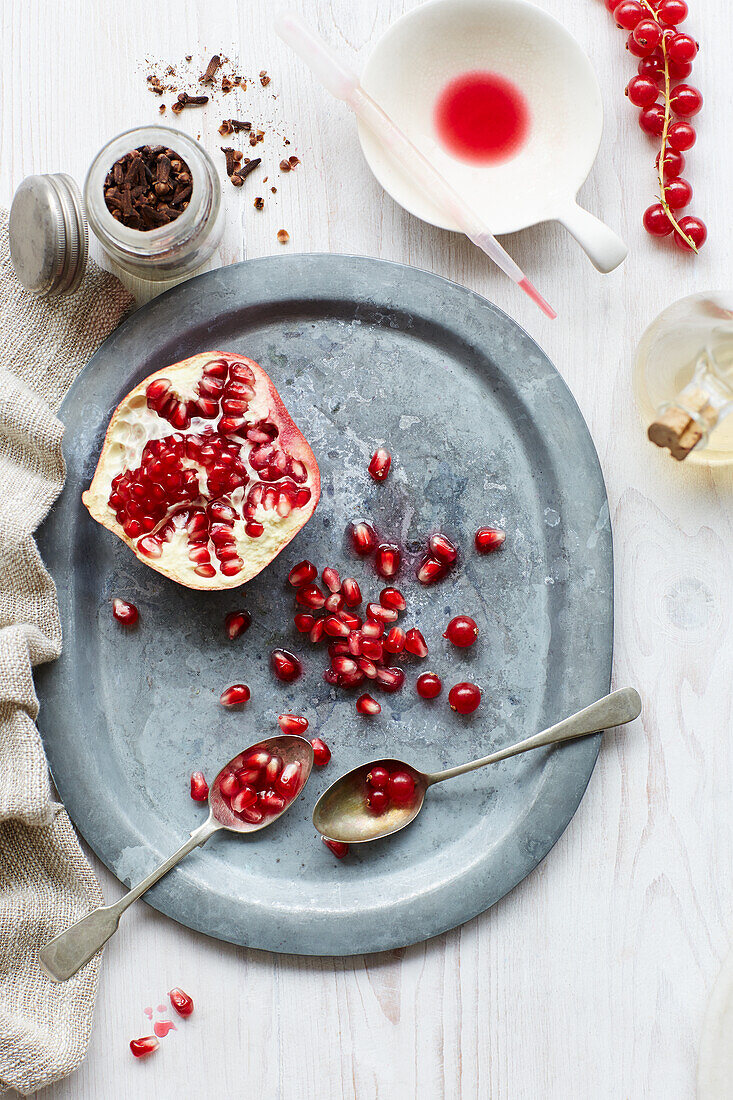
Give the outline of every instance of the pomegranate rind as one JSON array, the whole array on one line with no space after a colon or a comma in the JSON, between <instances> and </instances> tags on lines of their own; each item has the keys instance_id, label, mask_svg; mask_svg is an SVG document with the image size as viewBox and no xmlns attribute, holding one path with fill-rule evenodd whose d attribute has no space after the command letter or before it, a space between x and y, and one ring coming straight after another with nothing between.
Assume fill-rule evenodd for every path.
<instances>
[{"instance_id":1,"label":"pomegranate rind","mask_svg":"<svg viewBox=\"0 0 733 1100\"><path fill-rule=\"evenodd\" d=\"M320 472L312 449L294 422L267 372L254 360L229 352L207 351L160 369L144 379L120 402L110 420L95 473L89 488L82 495L82 501L94 519L117 536L150 568L189 588L199 590L221 590L240 587L261 572L292 540L312 516L320 497ZM168 380L178 394L193 394L206 365L220 359L232 364L246 364L255 375L255 396L246 415L252 424L264 418L274 421L279 429L278 442L287 453L304 464L308 474L305 484L311 495L307 504L292 509L287 517L269 516L263 533L258 539L246 534L244 520L235 521L237 547L243 564L237 573L228 577L217 568L213 578L196 574L186 543L175 538L164 544L161 557L155 558L146 555L137 548L138 539L128 537L109 503L112 479L124 470L138 468L143 447L150 440L174 435L177 429L147 406L147 388L158 379ZM250 486L259 480L256 471L250 470ZM217 419L200 422L211 427Z\"/></svg>"}]
</instances>

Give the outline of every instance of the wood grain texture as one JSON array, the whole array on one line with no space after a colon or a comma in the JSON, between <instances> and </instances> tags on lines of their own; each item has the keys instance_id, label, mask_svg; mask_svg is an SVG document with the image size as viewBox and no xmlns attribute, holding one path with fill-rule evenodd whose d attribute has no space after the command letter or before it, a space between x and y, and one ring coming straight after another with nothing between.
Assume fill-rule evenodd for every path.
<instances>
[{"instance_id":1,"label":"wood grain texture","mask_svg":"<svg viewBox=\"0 0 733 1100\"><path fill-rule=\"evenodd\" d=\"M707 96L697 145L689 159L697 212L708 222L710 241L697 261L646 239L639 218L654 197L653 152L639 130L622 90L634 67L600 0L539 0L577 36L598 70L607 118L600 156L580 198L624 235L631 249L627 263L610 277L597 275L574 244L557 226L540 226L503 242L560 314L550 323L464 240L414 221L384 195L364 167L355 129L343 106L333 102L293 62L271 32L271 6L254 0L128 0L123 6L93 0L4 0L0 35L0 202L9 203L14 188L28 173L64 170L81 180L96 149L116 131L158 118L158 102L145 88L146 59L176 61L191 52L202 62L216 49L229 54L246 75L267 69L274 80L239 98L244 118L251 113L291 137L302 166L279 180L276 166L282 154L269 134L264 149L277 194L255 212L253 179L240 192L226 184L227 230L215 264L281 251L277 229L288 228L291 250L352 252L398 260L445 275L488 296L528 329L546 350L573 390L598 446L614 519L617 582L616 684L634 683L646 701L643 720L623 734L607 735L598 766L576 817L545 863L488 914L426 944L356 961L281 957L239 949L198 936L144 906L134 907L106 952L92 1044L85 1066L71 1079L43 1092L44 1100L160 1100L162 1097L272 1097L278 1100L550 1100L693 1097L699 1034L708 992L730 944L732 895L731 791L731 473L679 466L646 442L630 393L632 349L646 324L672 300L699 289L730 288L733 227L729 216L732 162L729 77L733 12L727 0L694 2L690 26L703 45L695 76ZM413 0L300 0L293 4L356 63L363 62L376 38ZM127 1044L145 1031L144 1004L158 1005L171 985L192 991L198 1007L145 1065L131 1059ZM183 112L177 122L218 152L220 119L233 109ZM93 859L109 900L121 893L121 886Z\"/></svg>"}]
</instances>

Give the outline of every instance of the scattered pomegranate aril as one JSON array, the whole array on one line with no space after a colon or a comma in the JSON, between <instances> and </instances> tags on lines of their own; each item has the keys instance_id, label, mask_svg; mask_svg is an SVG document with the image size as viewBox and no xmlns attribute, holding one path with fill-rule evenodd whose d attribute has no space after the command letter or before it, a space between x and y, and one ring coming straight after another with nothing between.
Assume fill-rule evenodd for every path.
<instances>
[{"instance_id":1,"label":"scattered pomegranate aril","mask_svg":"<svg viewBox=\"0 0 733 1100\"><path fill-rule=\"evenodd\" d=\"M240 784L239 780L233 772L228 772L223 775L219 781L219 788L222 794L225 798L230 799L240 790Z\"/></svg>"},{"instance_id":2,"label":"scattered pomegranate aril","mask_svg":"<svg viewBox=\"0 0 733 1100\"><path fill-rule=\"evenodd\" d=\"M375 619L367 619L363 624L361 628L361 633L365 639L378 639L382 637L384 633L384 625L382 622Z\"/></svg>"},{"instance_id":3,"label":"scattered pomegranate aril","mask_svg":"<svg viewBox=\"0 0 733 1100\"><path fill-rule=\"evenodd\" d=\"M281 792L285 794L288 799L294 797L298 792L300 788L300 778L302 771L302 766L298 760L289 764L285 765L277 780L277 785Z\"/></svg>"},{"instance_id":4,"label":"scattered pomegranate aril","mask_svg":"<svg viewBox=\"0 0 733 1100\"><path fill-rule=\"evenodd\" d=\"M349 675L356 671L358 666L356 661L351 656L343 655L333 656L331 664L334 671L340 675L344 674ZM358 659L363 661L363 658Z\"/></svg>"},{"instance_id":5,"label":"scattered pomegranate aril","mask_svg":"<svg viewBox=\"0 0 733 1100\"><path fill-rule=\"evenodd\" d=\"M375 529L370 523L364 520L352 522L351 531L350 530L352 546L356 554L362 557L366 557L372 554L376 549L378 542L378 537Z\"/></svg>"},{"instance_id":6,"label":"scattered pomegranate aril","mask_svg":"<svg viewBox=\"0 0 733 1100\"><path fill-rule=\"evenodd\" d=\"M288 575L288 579L290 584L297 589L315 580L318 574L318 570L314 564L307 560L305 560L292 567Z\"/></svg>"},{"instance_id":7,"label":"scattered pomegranate aril","mask_svg":"<svg viewBox=\"0 0 733 1100\"><path fill-rule=\"evenodd\" d=\"M692 240L697 249L703 246L707 238L707 228L701 219L691 216L686 216L679 220L679 225L685 235ZM687 240L675 231L674 241L677 246L684 251L691 252L692 250Z\"/></svg>"},{"instance_id":8,"label":"scattered pomegranate aril","mask_svg":"<svg viewBox=\"0 0 733 1100\"><path fill-rule=\"evenodd\" d=\"M385 639L383 645L384 649L393 654L399 654L404 648L406 635L404 630L399 627L392 627Z\"/></svg>"},{"instance_id":9,"label":"scattered pomegranate aril","mask_svg":"<svg viewBox=\"0 0 733 1100\"><path fill-rule=\"evenodd\" d=\"M361 656L363 652L363 639L361 634L358 630L352 629L349 633L347 641L347 647L350 654L355 657Z\"/></svg>"},{"instance_id":10,"label":"scattered pomegranate aril","mask_svg":"<svg viewBox=\"0 0 733 1100\"><path fill-rule=\"evenodd\" d=\"M356 701L356 709L360 714L371 715L375 715L381 713L381 704L370 695L366 693L358 697Z\"/></svg>"},{"instance_id":11,"label":"scattered pomegranate aril","mask_svg":"<svg viewBox=\"0 0 733 1100\"><path fill-rule=\"evenodd\" d=\"M296 594L296 602L302 606L307 607L313 610L320 610L324 606L326 598L320 588L316 584L310 583L299 588Z\"/></svg>"},{"instance_id":12,"label":"scattered pomegranate aril","mask_svg":"<svg viewBox=\"0 0 733 1100\"><path fill-rule=\"evenodd\" d=\"M249 824L260 824L266 815L258 806L254 805L245 808L240 811L240 817Z\"/></svg>"},{"instance_id":13,"label":"scattered pomegranate aril","mask_svg":"<svg viewBox=\"0 0 733 1100\"><path fill-rule=\"evenodd\" d=\"M384 790L371 788L365 799L368 809L376 815L380 815L386 811L389 806L389 794Z\"/></svg>"},{"instance_id":14,"label":"scattered pomegranate aril","mask_svg":"<svg viewBox=\"0 0 733 1100\"><path fill-rule=\"evenodd\" d=\"M448 698L451 709L462 715L467 715L475 711L481 700L481 691L476 685L469 682L462 682L453 686L450 690Z\"/></svg>"},{"instance_id":15,"label":"scattered pomegranate aril","mask_svg":"<svg viewBox=\"0 0 733 1100\"><path fill-rule=\"evenodd\" d=\"M378 638L372 638L364 635L362 630L361 655L373 661L382 661L384 649L384 644L382 640Z\"/></svg>"},{"instance_id":16,"label":"scattered pomegranate aril","mask_svg":"<svg viewBox=\"0 0 733 1100\"><path fill-rule=\"evenodd\" d=\"M338 571L332 567L325 567L322 573L322 580L324 585L328 588L331 593L338 593L341 588L341 580Z\"/></svg>"},{"instance_id":17,"label":"scattered pomegranate aril","mask_svg":"<svg viewBox=\"0 0 733 1100\"><path fill-rule=\"evenodd\" d=\"M301 612L294 615L294 622L296 629L301 633L308 633L311 629L316 621L313 615Z\"/></svg>"},{"instance_id":18,"label":"scattered pomegranate aril","mask_svg":"<svg viewBox=\"0 0 733 1100\"><path fill-rule=\"evenodd\" d=\"M352 612L342 608L337 614L341 621L345 623L350 630L358 630L362 625L362 621L360 617Z\"/></svg>"},{"instance_id":19,"label":"scattered pomegranate aril","mask_svg":"<svg viewBox=\"0 0 733 1100\"><path fill-rule=\"evenodd\" d=\"M449 623L443 636L457 647L464 648L472 645L476 640L478 636L478 627L475 620L468 616L460 615L453 618Z\"/></svg>"},{"instance_id":20,"label":"scattered pomegranate aril","mask_svg":"<svg viewBox=\"0 0 733 1100\"><path fill-rule=\"evenodd\" d=\"M506 534L503 529L487 526L478 529L475 535L475 547L478 553L485 554L498 550L504 543L506 538Z\"/></svg>"},{"instance_id":21,"label":"scattered pomegranate aril","mask_svg":"<svg viewBox=\"0 0 733 1100\"><path fill-rule=\"evenodd\" d=\"M362 596L360 588L358 584L354 578L346 578L342 581L341 590L346 606L352 608L360 605L362 601Z\"/></svg>"},{"instance_id":22,"label":"scattered pomegranate aril","mask_svg":"<svg viewBox=\"0 0 733 1100\"><path fill-rule=\"evenodd\" d=\"M331 760L331 750L323 740L319 738L311 739L311 745L313 749L314 759L314 764L318 767L323 767Z\"/></svg>"},{"instance_id":23,"label":"scattered pomegranate aril","mask_svg":"<svg viewBox=\"0 0 733 1100\"><path fill-rule=\"evenodd\" d=\"M406 632L405 641L405 649L411 654L420 658L425 658L428 654L428 647L420 630L416 628L412 628Z\"/></svg>"},{"instance_id":24,"label":"scattered pomegranate aril","mask_svg":"<svg viewBox=\"0 0 733 1100\"><path fill-rule=\"evenodd\" d=\"M258 791L257 798L257 807L262 811L264 815L273 815L281 813L285 808L287 804L286 798L274 790L270 789Z\"/></svg>"},{"instance_id":25,"label":"scattered pomegranate aril","mask_svg":"<svg viewBox=\"0 0 733 1100\"><path fill-rule=\"evenodd\" d=\"M241 356L216 352L199 355L172 365L144 380L125 397L112 415L93 481L82 498L92 517L121 538L142 562L179 583L195 589L217 590L239 586L254 577L288 544L313 513L320 494L320 477L314 454L288 414L271 380L258 364ZM128 446L131 430L137 442ZM257 541L267 533L264 544Z\"/></svg>"},{"instance_id":26,"label":"scattered pomegranate aril","mask_svg":"<svg viewBox=\"0 0 733 1100\"><path fill-rule=\"evenodd\" d=\"M194 1009L194 1003L192 998L180 988L177 987L169 991L169 997L171 1004L180 1017L187 1018L192 1014Z\"/></svg>"},{"instance_id":27,"label":"scattered pomegranate aril","mask_svg":"<svg viewBox=\"0 0 733 1100\"><path fill-rule=\"evenodd\" d=\"M290 734L303 735L308 728L309 724L307 718L298 715L290 714L280 714L277 720L280 727L285 734Z\"/></svg>"},{"instance_id":28,"label":"scattered pomegranate aril","mask_svg":"<svg viewBox=\"0 0 733 1100\"><path fill-rule=\"evenodd\" d=\"M138 622L139 615L138 608L133 604L116 597L112 599L112 609L113 617L124 626L131 626Z\"/></svg>"},{"instance_id":29,"label":"scattered pomegranate aril","mask_svg":"<svg viewBox=\"0 0 733 1100\"><path fill-rule=\"evenodd\" d=\"M230 640L234 640L248 630L251 624L251 617L248 611L244 610L228 613L225 618L225 630Z\"/></svg>"},{"instance_id":30,"label":"scattered pomegranate aril","mask_svg":"<svg viewBox=\"0 0 733 1100\"><path fill-rule=\"evenodd\" d=\"M442 683L439 677L433 673L425 673L418 677L416 684L417 693L424 699L434 699L442 692Z\"/></svg>"},{"instance_id":31,"label":"scattered pomegranate aril","mask_svg":"<svg viewBox=\"0 0 733 1100\"><path fill-rule=\"evenodd\" d=\"M230 708L242 705L250 700L251 696L251 692L247 685L241 684L235 684L226 688L222 693L220 697L220 704Z\"/></svg>"},{"instance_id":32,"label":"scattered pomegranate aril","mask_svg":"<svg viewBox=\"0 0 733 1100\"><path fill-rule=\"evenodd\" d=\"M381 604L369 603L366 609L367 618L373 620L386 624L396 622L398 615L397 611Z\"/></svg>"},{"instance_id":33,"label":"scattered pomegranate aril","mask_svg":"<svg viewBox=\"0 0 733 1100\"><path fill-rule=\"evenodd\" d=\"M281 649L276 649L271 652L270 662L272 670L276 677L282 681L287 682L291 682L297 679L302 673L302 665L299 659L294 655L288 651Z\"/></svg>"},{"instance_id":34,"label":"scattered pomegranate aril","mask_svg":"<svg viewBox=\"0 0 733 1100\"><path fill-rule=\"evenodd\" d=\"M334 615L327 617L324 621L324 630L327 635L334 637L347 637L350 631L348 626L339 618Z\"/></svg>"},{"instance_id":35,"label":"scattered pomegranate aril","mask_svg":"<svg viewBox=\"0 0 733 1100\"><path fill-rule=\"evenodd\" d=\"M404 682L404 671L398 667L381 667L376 669L376 680L383 692L388 693L393 693L400 690Z\"/></svg>"},{"instance_id":36,"label":"scattered pomegranate aril","mask_svg":"<svg viewBox=\"0 0 733 1100\"><path fill-rule=\"evenodd\" d=\"M375 481L383 481L387 476L389 472L391 464L391 454L383 448L379 448L372 457L368 469L369 473Z\"/></svg>"},{"instance_id":37,"label":"scattered pomegranate aril","mask_svg":"<svg viewBox=\"0 0 733 1100\"><path fill-rule=\"evenodd\" d=\"M406 601L403 595L398 589L391 587L386 587L380 592L379 601L382 607L397 611L398 612L405 610L406 606Z\"/></svg>"},{"instance_id":38,"label":"scattered pomegranate aril","mask_svg":"<svg viewBox=\"0 0 733 1100\"><path fill-rule=\"evenodd\" d=\"M315 621L309 633L309 640L314 644L321 640L324 630L324 619L320 619Z\"/></svg>"},{"instance_id":39,"label":"scattered pomegranate aril","mask_svg":"<svg viewBox=\"0 0 733 1100\"><path fill-rule=\"evenodd\" d=\"M345 857L349 852L349 844L322 837L322 841L327 848L331 851L336 858L341 859Z\"/></svg>"},{"instance_id":40,"label":"scattered pomegranate aril","mask_svg":"<svg viewBox=\"0 0 733 1100\"><path fill-rule=\"evenodd\" d=\"M345 602L343 596L339 593L331 593L326 599L324 605L324 611L333 614L339 612L343 607Z\"/></svg>"},{"instance_id":41,"label":"scattered pomegranate aril","mask_svg":"<svg viewBox=\"0 0 733 1100\"><path fill-rule=\"evenodd\" d=\"M365 676L371 679L376 679L377 675L377 666L374 661L364 656L360 656L357 661L359 669L363 672Z\"/></svg>"},{"instance_id":42,"label":"scattered pomegranate aril","mask_svg":"<svg viewBox=\"0 0 733 1100\"><path fill-rule=\"evenodd\" d=\"M265 766L265 782L271 784L275 784L283 769L283 761L278 755L272 755Z\"/></svg>"},{"instance_id":43,"label":"scattered pomegranate aril","mask_svg":"<svg viewBox=\"0 0 733 1100\"><path fill-rule=\"evenodd\" d=\"M193 800L202 802L208 800L209 788L205 778L202 772L193 772L190 778L190 795Z\"/></svg>"},{"instance_id":44,"label":"scattered pomegranate aril","mask_svg":"<svg viewBox=\"0 0 733 1100\"><path fill-rule=\"evenodd\" d=\"M441 580L447 575L448 567L437 559L430 557L425 557L420 564L416 572L417 580L424 585L429 585Z\"/></svg>"},{"instance_id":45,"label":"scattered pomegranate aril","mask_svg":"<svg viewBox=\"0 0 733 1100\"><path fill-rule=\"evenodd\" d=\"M390 799L395 803L399 805L404 805L410 802L414 795L416 786L414 778L410 773L402 771L395 771L390 774L388 783L387 792Z\"/></svg>"},{"instance_id":46,"label":"scattered pomegranate aril","mask_svg":"<svg viewBox=\"0 0 733 1100\"><path fill-rule=\"evenodd\" d=\"M257 800L257 791L248 786L244 786L231 797L230 805L233 812L240 814L254 805Z\"/></svg>"},{"instance_id":47,"label":"scattered pomegranate aril","mask_svg":"<svg viewBox=\"0 0 733 1100\"><path fill-rule=\"evenodd\" d=\"M401 551L397 545L384 543L378 546L376 551L374 567L379 576L385 579L389 579L393 577L398 573L401 561Z\"/></svg>"},{"instance_id":48,"label":"scattered pomegranate aril","mask_svg":"<svg viewBox=\"0 0 733 1100\"><path fill-rule=\"evenodd\" d=\"M160 1045L158 1038L152 1035L130 1041L130 1049L132 1053L137 1059L149 1055L158 1049Z\"/></svg>"},{"instance_id":49,"label":"scattered pomegranate aril","mask_svg":"<svg viewBox=\"0 0 733 1100\"><path fill-rule=\"evenodd\" d=\"M446 565L451 565L456 562L458 554L457 549L449 539L443 534L439 532L434 534L430 537L428 545L431 556Z\"/></svg>"}]
</instances>

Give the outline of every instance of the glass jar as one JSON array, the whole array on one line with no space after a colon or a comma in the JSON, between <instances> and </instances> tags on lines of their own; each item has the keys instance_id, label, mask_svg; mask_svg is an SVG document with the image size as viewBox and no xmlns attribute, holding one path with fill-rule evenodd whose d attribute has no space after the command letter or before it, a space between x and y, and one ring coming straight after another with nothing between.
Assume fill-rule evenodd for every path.
<instances>
[{"instance_id":1,"label":"glass jar","mask_svg":"<svg viewBox=\"0 0 733 1100\"><path fill-rule=\"evenodd\" d=\"M100 150L89 169L84 186L84 203L90 227L111 259L130 274L151 281L162 281L180 277L197 269L210 257L220 241L223 228L223 213L220 181L212 160L201 145L183 132L168 127L155 125L131 129L115 137ZM132 150L147 145L164 146L175 151L190 169L193 183L191 198L184 212L167 224L147 231L129 228L113 217L105 203L104 182L114 163Z\"/></svg>"}]
</instances>

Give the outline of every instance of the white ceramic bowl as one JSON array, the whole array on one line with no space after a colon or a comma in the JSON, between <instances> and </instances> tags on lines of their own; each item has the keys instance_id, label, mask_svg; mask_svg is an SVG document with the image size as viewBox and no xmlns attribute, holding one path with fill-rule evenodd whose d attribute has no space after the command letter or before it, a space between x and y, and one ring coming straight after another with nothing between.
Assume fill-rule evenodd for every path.
<instances>
[{"instance_id":1,"label":"white ceramic bowl","mask_svg":"<svg viewBox=\"0 0 733 1100\"><path fill-rule=\"evenodd\" d=\"M493 234L509 233L552 218L563 223L582 245L600 271L613 270L626 256L626 248L614 232L576 205L575 196L590 171L600 143L603 119L600 91L590 62L576 41L555 18L524 0L431 0L398 19L379 40L362 73L362 85L451 182L485 218ZM492 71L510 80L524 95L531 114L529 135L515 157L495 164L471 164L452 155L439 141L434 121L436 99L446 84L456 76L472 70ZM443 228L457 229L454 222L389 155L373 132L359 124L360 141L368 163L381 185L407 210L426 221Z\"/></svg>"}]
</instances>

